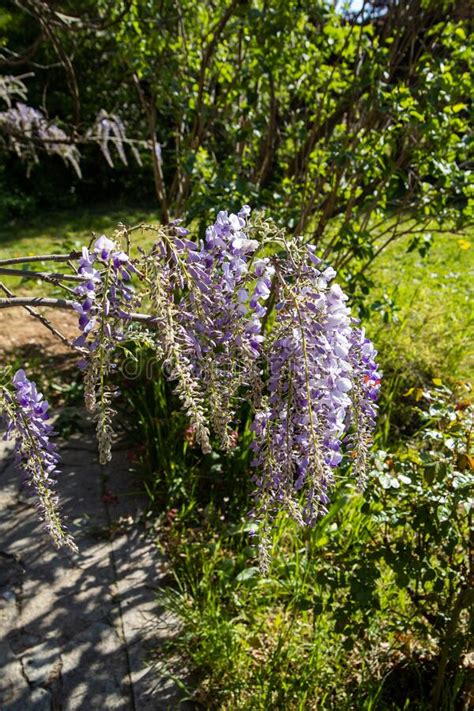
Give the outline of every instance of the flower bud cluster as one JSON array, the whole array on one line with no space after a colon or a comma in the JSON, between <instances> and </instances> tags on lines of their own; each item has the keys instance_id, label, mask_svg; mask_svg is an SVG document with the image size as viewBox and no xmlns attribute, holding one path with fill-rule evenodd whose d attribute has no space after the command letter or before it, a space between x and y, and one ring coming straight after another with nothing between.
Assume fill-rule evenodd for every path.
<instances>
[{"instance_id":1,"label":"flower bud cluster","mask_svg":"<svg viewBox=\"0 0 474 711\"><path fill-rule=\"evenodd\" d=\"M54 491L58 470L59 456L56 446L50 439L54 432L48 421L48 403L38 391L34 382L30 381L23 370L18 370L13 378L14 393L4 388L0 390L0 399L6 423L5 439L15 438L15 462L23 477L25 483L34 493L38 510L53 541L59 546L65 546L76 552L77 548L70 535L66 530L60 516L57 496Z\"/></svg>"}]
</instances>

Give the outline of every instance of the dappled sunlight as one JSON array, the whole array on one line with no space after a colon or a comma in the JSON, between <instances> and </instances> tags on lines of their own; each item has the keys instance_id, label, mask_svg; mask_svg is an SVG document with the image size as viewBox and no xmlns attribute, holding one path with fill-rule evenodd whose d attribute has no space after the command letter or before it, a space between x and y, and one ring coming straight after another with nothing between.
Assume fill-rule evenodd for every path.
<instances>
[{"instance_id":1,"label":"dappled sunlight","mask_svg":"<svg viewBox=\"0 0 474 711\"><path fill-rule=\"evenodd\" d=\"M175 632L174 620L160 617L155 595L164 579L164 561L154 545L145 539L143 529L137 521L144 501L127 494L134 485L126 458L116 451L113 466L104 471L95 462L95 444L88 430L72 437L71 446L61 447L62 469L58 484L64 516L79 548L77 555L54 549L38 518L35 507L19 486L19 476L5 450L2 458L0 524L0 609L3 637L1 648L3 675L0 685L0 704L7 709L29 709L37 700L64 709L155 709L178 703L177 688L165 678L160 682L149 663L158 644ZM104 475L114 492L114 503L109 505L103 502Z\"/></svg>"}]
</instances>

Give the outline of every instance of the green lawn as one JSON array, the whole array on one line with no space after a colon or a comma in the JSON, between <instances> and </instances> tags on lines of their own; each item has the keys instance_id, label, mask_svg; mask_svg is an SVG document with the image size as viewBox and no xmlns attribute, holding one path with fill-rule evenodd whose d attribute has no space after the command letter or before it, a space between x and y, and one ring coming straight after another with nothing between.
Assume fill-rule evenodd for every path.
<instances>
[{"instance_id":1,"label":"green lawn","mask_svg":"<svg viewBox=\"0 0 474 711\"><path fill-rule=\"evenodd\" d=\"M371 275L377 285L374 296L376 317L369 320L368 329L386 359L399 360L401 368L406 365L405 360L422 363L427 366L437 375L459 379L472 379L474 375L474 362L472 350L472 335L474 324L474 239L462 238L455 234L443 233L434 237L432 247L423 258L417 251L406 251L411 241L409 236L392 245L382 254L374 265ZM382 319L384 310L389 318L389 325ZM390 313L389 302L394 302L394 311Z\"/></svg>"},{"instance_id":2,"label":"green lawn","mask_svg":"<svg viewBox=\"0 0 474 711\"><path fill-rule=\"evenodd\" d=\"M26 220L18 220L0 224L0 258L4 258L60 250L76 249L84 244L88 244L93 234L112 234L120 222L131 226L141 223L155 223L159 220L157 211L150 208L140 208L129 206L117 207L114 203L113 207L109 205L77 208L73 210L58 212L47 212L40 216ZM143 241L150 241L150 236L145 236L145 240L138 235L135 242L139 244Z\"/></svg>"},{"instance_id":3,"label":"green lawn","mask_svg":"<svg viewBox=\"0 0 474 711\"><path fill-rule=\"evenodd\" d=\"M150 208L138 208L134 206L117 207L116 204L90 207L83 207L72 210L57 212L46 212L42 215L26 220L17 220L0 224L0 259L21 256L30 256L35 254L64 253L78 249L84 245L88 245L94 235L106 234L111 236L120 222L132 226L143 223L154 224L159 221L158 212ZM11 277L3 277L10 288L33 292L38 295L57 294L59 290L39 280L35 282L16 279ZM133 245L146 247L153 242L153 233L136 231L133 236ZM35 265L35 269L46 269L49 265L45 262Z\"/></svg>"}]
</instances>

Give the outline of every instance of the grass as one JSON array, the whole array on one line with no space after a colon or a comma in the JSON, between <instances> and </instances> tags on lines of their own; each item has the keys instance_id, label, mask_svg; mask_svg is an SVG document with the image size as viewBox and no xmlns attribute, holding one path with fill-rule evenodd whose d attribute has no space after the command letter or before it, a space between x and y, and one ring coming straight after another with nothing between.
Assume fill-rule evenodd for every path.
<instances>
[{"instance_id":1,"label":"grass","mask_svg":"<svg viewBox=\"0 0 474 711\"><path fill-rule=\"evenodd\" d=\"M422 363L432 371L434 375L469 380L474 379L474 355L472 351L472 333L474 326L474 234L472 240L448 233L436 235L430 248L424 257L415 250L409 252L410 235L389 247L374 265L371 275L377 285L373 310L380 316L369 321L369 331L386 359L399 360L401 369L410 361Z\"/></svg>"},{"instance_id":2,"label":"grass","mask_svg":"<svg viewBox=\"0 0 474 711\"><path fill-rule=\"evenodd\" d=\"M0 259L58 252L65 253L78 249L89 244L94 235L106 234L111 236L120 222L130 226L145 223L159 223L158 213L155 209L132 206L117 207L117 205L102 205L58 212L50 212L25 220L13 220L0 226ZM33 292L39 296L60 296L61 292L56 288L38 279L21 279L14 277L4 277L5 284L19 293ZM145 248L153 242L153 234L149 232L135 232L132 246ZM42 262L33 265L36 271L51 268L50 263Z\"/></svg>"},{"instance_id":3,"label":"grass","mask_svg":"<svg viewBox=\"0 0 474 711\"><path fill-rule=\"evenodd\" d=\"M440 380L453 386L460 381L474 384L474 355L472 347L472 334L474 326L474 240L448 233L436 235L430 248L423 256L416 250L409 251L411 240L410 235L390 246L375 262L370 275L376 286L367 299L372 307L364 321L369 335L377 346L384 376L384 384L381 395L378 440L380 446L385 447L410 434L418 423L412 406L413 392L418 399L427 387Z\"/></svg>"},{"instance_id":4,"label":"grass","mask_svg":"<svg viewBox=\"0 0 474 711\"><path fill-rule=\"evenodd\" d=\"M24 220L14 220L0 225L0 260L21 256L31 256L35 254L64 253L78 249L89 244L94 235L106 234L111 236L120 222L130 226L143 223L150 224L159 222L158 212L152 208L147 208L125 205L121 207L107 204L65 211L49 212ZM62 295L58 289L38 279L28 280L11 277L4 277L5 284L19 293L29 293L34 291L34 295ZM153 233L143 231L134 233L132 245L135 249L139 246L145 248L153 242ZM51 268L51 263L41 262L33 266L25 264L25 268L38 270Z\"/></svg>"},{"instance_id":5,"label":"grass","mask_svg":"<svg viewBox=\"0 0 474 711\"><path fill-rule=\"evenodd\" d=\"M88 244L93 234L111 234L120 222L129 225L135 225L142 222L153 223L158 221L158 211L153 209L126 205L118 208L115 202L113 206L107 204L65 211L50 212L25 220L16 220L0 225L0 259L37 253L47 253L53 249L75 249L84 244Z\"/></svg>"},{"instance_id":6,"label":"grass","mask_svg":"<svg viewBox=\"0 0 474 711\"><path fill-rule=\"evenodd\" d=\"M173 412L157 382L145 382L129 391L128 409L145 414L146 426L136 431L146 451L155 449L155 477L162 485L154 526L172 564L173 580L159 595L159 602L180 620L179 632L159 660L160 674L165 673L168 650L195 673L185 692L204 709L224 711L295 711L340 709L344 711L449 710L458 709L466 674L460 661L469 639L469 602L465 599L462 616L451 626L464 584L469 554L469 522L468 493L472 480L462 457L470 424L465 387L453 396L442 383L424 394L417 405L429 416L423 431L394 449L378 452L364 497L346 482L333 493L329 511L312 530L301 529L285 516L280 516L271 530L271 570L263 576L256 566L255 539L248 537L247 499L238 496L250 474L244 447L239 446L229 461L201 457L198 451L187 448L183 434L187 424ZM429 700L438 677L442 680L436 702ZM443 649L448 655L448 668L442 667ZM174 481L165 481L168 467Z\"/></svg>"}]
</instances>

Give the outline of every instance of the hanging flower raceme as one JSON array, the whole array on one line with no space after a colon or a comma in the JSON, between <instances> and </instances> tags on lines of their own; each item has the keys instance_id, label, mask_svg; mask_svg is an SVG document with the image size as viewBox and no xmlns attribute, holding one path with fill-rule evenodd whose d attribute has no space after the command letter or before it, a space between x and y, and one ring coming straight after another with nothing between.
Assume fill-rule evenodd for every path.
<instances>
[{"instance_id":1,"label":"hanging flower raceme","mask_svg":"<svg viewBox=\"0 0 474 711\"><path fill-rule=\"evenodd\" d=\"M33 163L39 163L37 152L36 143L37 141L49 155L59 155L64 161L72 166L78 177L82 178L80 166L80 154L78 149L63 130L54 123L49 121L41 111L18 101L15 106L10 106L6 111L0 111L0 128L9 136L10 144L20 158L24 158Z\"/></svg>"},{"instance_id":2,"label":"hanging flower raceme","mask_svg":"<svg viewBox=\"0 0 474 711\"><path fill-rule=\"evenodd\" d=\"M353 470L361 488L364 484L370 447L372 443L372 435L376 423L377 407L376 403L378 398L382 376L378 369L376 359L377 353L371 341L366 336L364 330L354 326L351 331L350 346L350 357L353 373L353 389L352 406L348 419L348 427L352 426L352 430L346 441L347 446L352 449L352 455L354 459Z\"/></svg>"},{"instance_id":3,"label":"hanging flower raceme","mask_svg":"<svg viewBox=\"0 0 474 711\"><path fill-rule=\"evenodd\" d=\"M215 223L206 230L205 240L198 244L187 237L187 231L176 223L155 250L156 259L151 277L154 314L170 379L177 381L176 390L184 405L203 450L210 451L209 430L213 430L224 449L235 447L235 414L243 388L252 389L256 395L260 389L260 374L257 362L263 339L261 332L273 270L267 259L252 260L260 243L250 238L249 207L245 205L237 214L219 213Z\"/></svg>"},{"instance_id":4,"label":"hanging flower raceme","mask_svg":"<svg viewBox=\"0 0 474 711\"><path fill-rule=\"evenodd\" d=\"M135 270L126 253L119 249L113 241L103 235L94 242L92 251L83 246L78 272L85 280L74 289L75 293L81 300L76 302L74 306L79 315L79 326L83 334L75 343L79 346L86 346L91 352L98 346L102 329L110 340L122 338L122 321L130 317L129 312L134 299L134 293L129 284L132 274Z\"/></svg>"},{"instance_id":5,"label":"hanging flower raceme","mask_svg":"<svg viewBox=\"0 0 474 711\"><path fill-rule=\"evenodd\" d=\"M77 548L72 538L65 528L59 511L58 498L54 491L58 470L59 456L56 446L51 440L53 429L48 420L48 403L38 391L34 382L30 381L23 370L18 370L13 379L13 393L4 387L0 387L0 402L1 410L6 426L5 439L13 438L15 442L15 462L23 477L25 483L35 496L38 510L53 541L59 546L65 546L76 552Z\"/></svg>"},{"instance_id":6,"label":"hanging flower raceme","mask_svg":"<svg viewBox=\"0 0 474 711\"><path fill-rule=\"evenodd\" d=\"M6 145L13 149L19 158L26 160L29 173L32 164L39 163L39 150L59 157L73 168L78 178L82 177L80 164L81 156L79 146L83 143L97 144L109 166L114 167L110 148L110 144L114 146L123 164L128 165L126 150L127 146L138 164L142 165L139 149L151 149L151 141L131 139L127 136L125 123L117 114L110 114L102 109L97 115L93 126L80 136L74 131L63 130L58 124L48 118L42 111L27 104L27 87L21 78L9 75L0 76L0 101L6 102L7 108L0 111L0 133L5 134Z\"/></svg>"},{"instance_id":7,"label":"hanging flower raceme","mask_svg":"<svg viewBox=\"0 0 474 711\"><path fill-rule=\"evenodd\" d=\"M134 293L129 284L132 274L135 270L126 253L119 249L117 244L103 235L96 240L91 251L84 247L79 262L78 274L85 279L75 289L76 296L81 299L73 305L79 316L79 327L83 334L75 342L76 346L84 348L89 352L80 365L84 368L85 396L86 407L95 414L97 422L97 434L100 462L104 464L111 460L112 425L111 421L115 413L111 406L111 402L115 393L106 380L115 367L112 357L113 351L117 343L124 339L123 326L130 317L130 310L135 301Z\"/></svg>"},{"instance_id":8,"label":"hanging flower raceme","mask_svg":"<svg viewBox=\"0 0 474 711\"><path fill-rule=\"evenodd\" d=\"M206 230L206 237L200 248L188 249L186 271L188 275L183 324L188 335L195 375L201 385L208 407L210 426L217 435L220 443L225 449L230 449L235 443L232 433L236 409L240 403L239 396L243 389L259 391L259 368L256 362L261 348L261 320L266 312L263 302L269 294L269 290L258 293L253 284L272 277L263 274L265 265L261 260L257 267L258 278L252 265L252 258L259 245L258 241L249 237L249 220L250 208L244 206L237 214L219 213L216 222Z\"/></svg>"},{"instance_id":9,"label":"hanging flower raceme","mask_svg":"<svg viewBox=\"0 0 474 711\"><path fill-rule=\"evenodd\" d=\"M202 240L194 240L178 220L165 227L153 227L158 239L151 250L134 263L117 242L101 235L89 249L83 248L75 278L81 281L74 290L81 334L75 345L82 349L86 405L96 419L100 462L105 464L111 457L112 425L114 390L109 381L116 364L117 345L126 338L139 338L152 345L189 419L193 439L205 453L210 453L213 443L228 450L236 446L239 413L251 409L253 438L254 520L261 523L261 557L266 560L265 530L281 509L303 525L311 525L327 511L330 493L345 453L349 454L355 480L363 482L376 414L376 401L380 385L375 349L350 314L345 293L335 281L336 271L321 262L301 237L288 242L269 220L250 217L250 207L244 206L237 214L220 211ZM130 283L134 273L150 313L137 315L138 300ZM130 328L133 318L146 325L144 331Z\"/></svg>"},{"instance_id":10,"label":"hanging flower raceme","mask_svg":"<svg viewBox=\"0 0 474 711\"><path fill-rule=\"evenodd\" d=\"M277 263L277 298L275 324L265 343L264 357L269 375L261 407L257 409L252 427L255 437L253 441L256 491L256 509L254 514L257 519L271 519L283 508L301 524L313 524L319 516L327 511L330 490L334 482L334 471L343 458L343 440L350 425L353 429L350 439L358 469L364 465L370 434L374 426L375 402L380 378L375 365L375 351L361 332L353 328L346 296L338 285L333 282L336 273L330 268L323 269L315 254L296 240L287 247L292 259L279 259Z\"/></svg>"}]
</instances>

